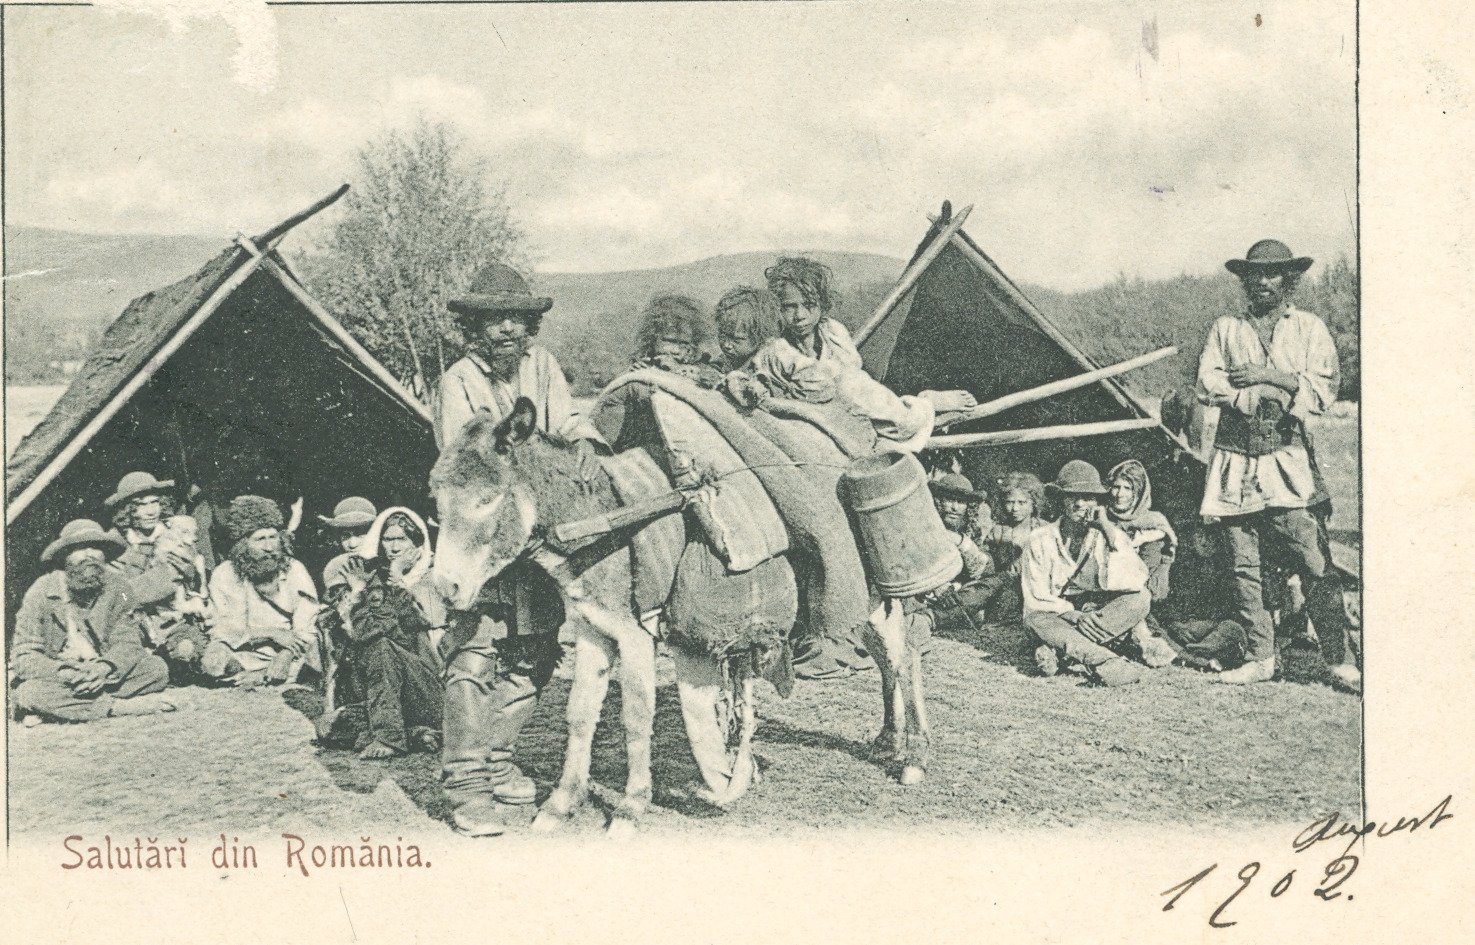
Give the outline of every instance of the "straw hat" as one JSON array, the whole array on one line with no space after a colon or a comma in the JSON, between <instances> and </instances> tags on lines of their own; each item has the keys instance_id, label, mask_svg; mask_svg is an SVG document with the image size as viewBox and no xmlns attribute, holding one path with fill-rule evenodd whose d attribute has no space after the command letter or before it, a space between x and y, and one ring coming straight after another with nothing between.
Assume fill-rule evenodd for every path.
<instances>
[{"instance_id":1,"label":"straw hat","mask_svg":"<svg viewBox=\"0 0 1475 945\"><path fill-rule=\"evenodd\" d=\"M1287 245L1274 239L1265 239L1254 244L1248 251L1244 259L1233 259L1226 261L1225 267L1237 276L1242 276L1251 271L1273 270L1303 273L1312 265L1313 261L1310 257L1295 257Z\"/></svg>"},{"instance_id":2,"label":"straw hat","mask_svg":"<svg viewBox=\"0 0 1475 945\"><path fill-rule=\"evenodd\" d=\"M343 499L335 506L332 517L316 516L326 525L334 528L345 529L366 527L373 523L378 513L377 508L366 498L354 496Z\"/></svg>"},{"instance_id":3,"label":"straw hat","mask_svg":"<svg viewBox=\"0 0 1475 945\"><path fill-rule=\"evenodd\" d=\"M452 311L462 315L483 315L501 312L517 312L539 316L553 306L552 298L532 296L523 275L501 262L492 261L480 269L473 278L466 292L450 300L448 306Z\"/></svg>"},{"instance_id":4,"label":"straw hat","mask_svg":"<svg viewBox=\"0 0 1475 945\"><path fill-rule=\"evenodd\" d=\"M52 564L56 559L77 548L84 547L96 547L101 549L109 560L122 554L128 547L125 541L113 532L105 531L94 520L78 519L67 523L62 529L58 537L45 548L41 556L41 563Z\"/></svg>"},{"instance_id":5,"label":"straw hat","mask_svg":"<svg viewBox=\"0 0 1475 945\"><path fill-rule=\"evenodd\" d=\"M1046 485L1048 490L1067 495L1091 495L1098 496L1106 494L1108 490L1103 483L1099 471L1091 463L1081 460L1071 460L1061 468L1056 480Z\"/></svg>"},{"instance_id":6,"label":"straw hat","mask_svg":"<svg viewBox=\"0 0 1475 945\"><path fill-rule=\"evenodd\" d=\"M137 496L161 493L165 493L176 485L174 480L158 480L149 472L133 471L122 477L115 492L105 500L105 506L109 511Z\"/></svg>"}]
</instances>

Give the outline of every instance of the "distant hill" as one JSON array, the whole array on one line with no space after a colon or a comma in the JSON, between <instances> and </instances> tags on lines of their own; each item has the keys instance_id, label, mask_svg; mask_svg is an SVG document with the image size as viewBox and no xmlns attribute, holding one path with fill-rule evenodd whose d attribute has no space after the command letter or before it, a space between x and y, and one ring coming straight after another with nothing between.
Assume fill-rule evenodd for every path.
<instances>
[{"instance_id":1,"label":"distant hill","mask_svg":"<svg viewBox=\"0 0 1475 945\"><path fill-rule=\"evenodd\" d=\"M31 227L7 226L4 231L6 262L5 297L7 318L43 317L90 327L116 317L133 298L187 276L225 247L227 241L193 236L125 235L94 235Z\"/></svg>"}]
</instances>

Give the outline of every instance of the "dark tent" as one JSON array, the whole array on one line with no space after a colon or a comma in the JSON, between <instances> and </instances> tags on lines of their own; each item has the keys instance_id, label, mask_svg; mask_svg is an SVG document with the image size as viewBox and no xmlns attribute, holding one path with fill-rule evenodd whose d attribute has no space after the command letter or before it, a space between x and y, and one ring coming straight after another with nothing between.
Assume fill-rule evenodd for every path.
<instances>
[{"instance_id":1,"label":"dark tent","mask_svg":"<svg viewBox=\"0 0 1475 945\"><path fill-rule=\"evenodd\" d=\"M965 388L983 402L1099 368L1037 308L960 227L967 211L953 217L947 204L933 223L896 288L856 336L868 372L900 393ZM1196 513L1205 469L1186 442L1160 423L1124 433L1002 446L977 447L964 450L965 472L981 487L1009 471L1033 472L1046 482L1071 458L1087 458L1104 473L1113 465L1132 456L1144 462L1153 477L1155 505L1175 518ZM946 431L950 433L1024 429L1117 420L1147 419L1156 415L1116 378L1111 378Z\"/></svg>"},{"instance_id":2,"label":"dark tent","mask_svg":"<svg viewBox=\"0 0 1475 945\"><path fill-rule=\"evenodd\" d=\"M102 504L125 472L141 469L177 483L179 498L219 505L242 492L261 492L287 505L299 496L305 500L304 528L299 534L299 554L315 573L332 550L316 539L315 513L327 513L344 495L364 495L380 505L404 504L426 510L428 473L436 458L429 412L306 292L275 248L291 229L341 196L346 187L254 239L240 238L187 279L134 300L106 332L91 358L44 420L18 444L7 463L6 613L13 615L26 588L40 575L38 555L66 521L83 516L108 524Z\"/></svg>"}]
</instances>

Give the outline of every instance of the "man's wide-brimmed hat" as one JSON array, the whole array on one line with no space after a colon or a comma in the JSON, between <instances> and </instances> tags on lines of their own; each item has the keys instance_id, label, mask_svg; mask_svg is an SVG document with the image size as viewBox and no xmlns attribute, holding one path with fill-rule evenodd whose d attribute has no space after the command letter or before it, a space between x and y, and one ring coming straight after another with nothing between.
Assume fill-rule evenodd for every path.
<instances>
[{"instance_id":1,"label":"man's wide-brimmed hat","mask_svg":"<svg viewBox=\"0 0 1475 945\"><path fill-rule=\"evenodd\" d=\"M335 506L332 517L317 516L322 522L330 527L344 529L366 527L373 523L378 513L377 508L366 498L354 496L343 499Z\"/></svg>"},{"instance_id":2,"label":"man's wide-brimmed hat","mask_svg":"<svg viewBox=\"0 0 1475 945\"><path fill-rule=\"evenodd\" d=\"M931 481L929 487L935 496L971 503L983 501L985 496L974 490L972 483L967 477L956 473L949 473Z\"/></svg>"},{"instance_id":3,"label":"man's wide-brimmed hat","mask_svg":"<svg viewBox=\"0 0 1475 945\"><path fill-rule=\"evenodd\" d=\"M1104 495L1109 491L1103 483L1099 471L1091 463L1081 460L1071 460L1062 467L1055 481L1047 484L1046 489L1067 495Z\"/></svg>"},{"instance_id":4,"label":"man's wide-brimmed hat","mask_svg":"<svg viewBox=\"0 0 1475 945\"><path fill-rule=\"evenodd\" d=\"M547 312L554 304L551 298L531 295L524 277L511 267L499 262L491 262L479 270L472 279L466 292L451 299L447 306L454 312L461 315L482 315L500 312L513 312L536 315Z\"/></svg>"},{"instance_id":5,"label":"man's wide-brimmed hat","mask_svg":"<svg viewBox=\"0 0 1475 945\"><path fill-rule=\"evenodd\" d=\"M45 548L41 556L42 564L49 564L73 550L82 547L96 547L102 550L109 560L117 557L127 550L127 543L115 533L103 530L99 524L92 520L78 519L67 523L62 529L58 537Z\"/></svg>"},{"instance_id":6,"label":"man's wide-brimmed hat","mask_svg":"<svg viewBox=\"0 0 1475 945\"><path fill-rule=\"evenodd\" d=\"M1265 239L1254 244L1248 251L1244 259L1233 259L1226 261L1225 267L1237 276L1242 276L1249 272L1271 270L1303 273L1314 263L1310 257L1296 257L1287 245L1274 239Z\"/></svg>"},{"instance_id":7,"label":"man's wide-brimmed hat","mask_svg":"<svg viewBox=\"0 0 1475 945\"><path fill-rule=\"evenodd\" d=\"M166 492L175 486L175 480L158 480L149 472L133 471L122 477L115 492L105 500L105 507L110 511L125 502L139 496Z\"/></svg>"}]
</instances>

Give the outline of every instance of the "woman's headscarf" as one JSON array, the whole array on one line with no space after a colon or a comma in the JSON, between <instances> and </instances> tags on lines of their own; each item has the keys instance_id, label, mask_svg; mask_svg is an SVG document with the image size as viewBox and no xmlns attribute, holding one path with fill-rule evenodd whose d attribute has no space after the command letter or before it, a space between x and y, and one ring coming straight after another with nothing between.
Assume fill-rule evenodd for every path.
<instances>
[{"instance_id":1,"label":"woman's headscarf","mask_svg":"<svg viewBox=\"0 0 1475 945\"><path fill-rule=\"evenodd\" d=\"M422 542L419 548L419 557L404 576L403 581L405 586L412 586L431 568L432 560L429 538L429 531L423 519L411 509L404 507L390 507L380 513L368 530L357 554L371 560L379 556L382 532L392 518L403 516L411 521L422 535Z\"/></svg>"},{"instance_id":2,"label":"woman's headscarf","mask_svg":"<svg viewBox=\"0 0 1475 945\"><path fill-rule=\"evenodd\" d=\"M1129 531L1139 531L1151 529L1160 529L1166 533L1165 554L1171 555L1175 550L1177 537L1168 520L1162 513L1153 510L1150 478L1143 464L1136 459L1129 459L1112 468L1105 479L1108 485L1118 479L1124 479L1132 484L1134 491L1133 505L1125 512L1118 512L1108 504L1107 511L1111 520Z\"/></svg>"}]
</instances>

